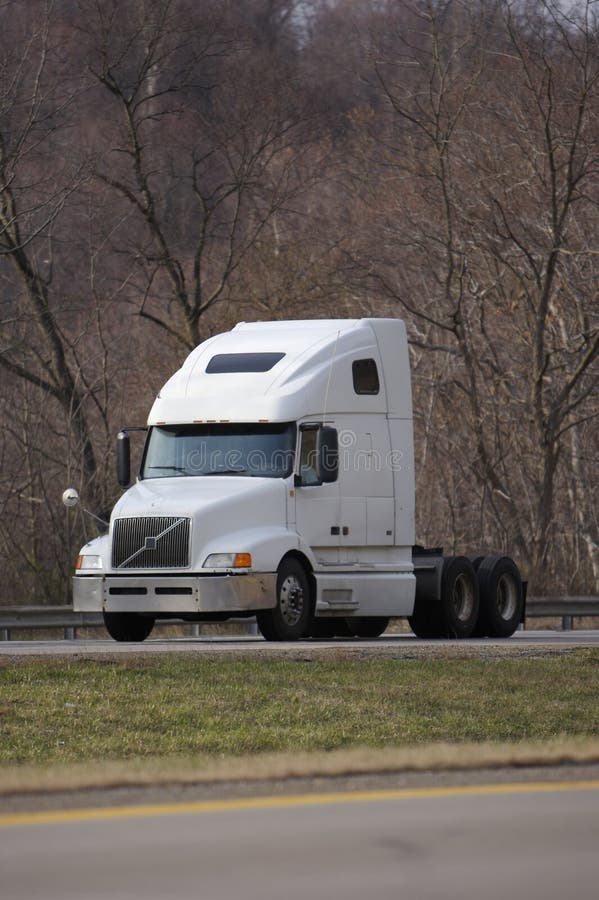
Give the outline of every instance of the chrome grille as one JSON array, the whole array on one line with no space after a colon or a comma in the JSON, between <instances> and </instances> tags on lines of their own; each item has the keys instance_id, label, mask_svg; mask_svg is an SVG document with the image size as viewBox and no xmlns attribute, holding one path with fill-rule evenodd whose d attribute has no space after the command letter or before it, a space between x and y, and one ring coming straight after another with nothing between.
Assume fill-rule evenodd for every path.
<instances>
[{"instance_id":1,"label":"chrome grille","mask_svg":"<svg viewBox=\"0 0 599 900\"><path fill-rule=\"evenodd\" d=\"M112 566L117 569L172 568L184 568L189 566L189 553L190 519L177 517L136 517L115 520L113 528L112 557Z\"/></svg>"}]
</instances>

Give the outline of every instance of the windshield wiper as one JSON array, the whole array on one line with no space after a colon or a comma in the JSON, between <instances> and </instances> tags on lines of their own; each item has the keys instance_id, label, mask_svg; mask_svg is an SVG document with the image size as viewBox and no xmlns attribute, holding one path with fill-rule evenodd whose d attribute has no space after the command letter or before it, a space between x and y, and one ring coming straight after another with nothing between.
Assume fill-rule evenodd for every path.
<instances>
[{"instance_id":1,"label":"windshield wiper","mask_svg":"<svg viewBox=\"0 0 599 900\"><path fill-rule=\"evenodd\" d=\"M176 466L164 465L158 465L152 466L145 467L150 470L155 470L159 469L164 470L179 472L186 474L189 474L185 468Z\"/></svg>"},{"instance_id":2,"label":"windshield wiper","mask_svg":"<svg viewBox=\"0 0 599 900\"><path fill-rule=\"evenodd\" d=\"M218 475L243 474L247 473L247 469L242 467L237 468L229 468L209 471L200 474L207 476Z\"/></svg>"}]
</instances>

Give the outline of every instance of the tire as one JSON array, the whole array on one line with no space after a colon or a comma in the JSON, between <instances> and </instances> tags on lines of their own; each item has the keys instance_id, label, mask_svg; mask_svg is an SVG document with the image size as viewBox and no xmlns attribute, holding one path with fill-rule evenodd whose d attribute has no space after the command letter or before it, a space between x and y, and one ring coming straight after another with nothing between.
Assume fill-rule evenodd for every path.
<instances>
[{"instance_id":1,"label":"tire","mask_svg":"<svg viewBox=\"0 0 599 900\"><path fill-rule=\"evenodd\" d=\"M482 604L482 599L480 599L479 608L479 617L472 633L471 637L486 637L484 628L481 624L480 611ZM470 560L476 573L477 573L480 566L485 557L483 556L479 556L475 557L470 557ZM479 584L479 596L480 594L480 582Z\"/></svg>"},{"instance_id":2,"label":"tire","mask_svg":"<svg viewBox=\"0 0 599 900\"><path fill-rule=\"evenodd\" d=\"M436 639L442 637L442 632L440 618L440 607L438 598L421 593L417 588L413 614L407 618L409 625L415 636L420 639Z\"/></svg>"},{"instance_id":3,"label":"tire","mask_svg":"<svg viewBox=\"0 0 599 900\"><path fill-rule=\"evenodd\" d=\"M408 619L411 629L418 638L425 639L453 638L462 639L472 635L477 624L479 609L479 593L477 577L471 561L464 557L446 557L443 561L441 580L441 594L440 598L421 595L417 595L413 614Z\"/></svg>"},{"instance_id":4,"label":"tire","mask_svg":"<svg viewBox=\"0 0 599 900\"><path fill-rule=\"evenodd\" d=\"M441 625L438 619L439 605L436 599L421 596L417 596L415 602L414 611L412 615L408 617L408 623L415 636L420 639L436 639L442 637Z\"/></svg>"},{"instance_id":5,"label":"tire","mask_svg":"<svg viewBox=\"0 0 599 900\"><path fill-rule=\"evenodd\" d=\"M513 635L522 619L523 605L523 588L520 573L515 563L508 557L491 556L483 559L478 569L477 575L480 594L480 605L479 618L476 628L478 634L496 638L504 638Z\"/></svg>"},{"instance_id":6,"label":"tire","mask_svg":"<svg viewBox=\"0 0 599 900\"><path fill-rule=\"evenodd\" d=\"M377 616L349 617L345 620L350 634L360 638L376 638L383 634L389 624L389 618Z\"/></svg>"},{"instance_id":7,"label":"tire","mask_svg":"<svg viewBox=\"0 0 599 900\"><path fill-rule=\"evenodd\" d=\"M116 613L104 612L103 616L105 626L109 634L115 641L122 642L142 642L148 637L154 627L155 621L153 618L140 615L132 612Z\"/></svg>"},{"instance_id":8,"label":"tire","mask_svg":"<svg viewBox=\"0 0 599 900\"><path fill-rule=\"evenodd\" d=\"M277 575L276 597L277 601L274 609L259 611L256 616L259 629L265 639L271 641L291 641L300 639L308 636L312 625L313 605L310 587L306 571L299 561L293 558L285 558L280 564Z\"/></svg>"},{"instance_id":9,"label":"tire","mask_svg":"<svg viewBox=\"0 0 599 900\"><path fill-rule=\"evenodd\" d=\"M444 561L442 575L440 609L441 637L463 639L471 636L477 623L479 615L479 590L477 577L471 562L465 557L446 557Z\"/></svg>"}]
</instances>

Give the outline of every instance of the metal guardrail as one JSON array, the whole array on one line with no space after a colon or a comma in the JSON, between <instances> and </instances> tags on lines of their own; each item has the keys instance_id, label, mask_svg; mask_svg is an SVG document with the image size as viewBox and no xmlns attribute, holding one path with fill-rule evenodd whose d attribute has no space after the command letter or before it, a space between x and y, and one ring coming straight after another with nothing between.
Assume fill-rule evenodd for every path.
<instances>
[{"instance_id":1,"label":"metal guardrail","mask_svg":"<svg viewBox=\"0 0 599 900\"><path fill-rule=\"evenodd\" d=\"M543 596L527 598L526 607L526 617L562 617L562 630L572 630L574 617L599 615L599 595L575 596L557 595L559 596Z\"/></svg>"},{"instance_id":2,"label":"metal guardrail","mask_svg":"<svg viewBox=\"0 0 599 900\"><path fill-rule=\"evenodd\" d=\"M573 596L559 595L557 596L540 596L527 598L526 610L527 616L537 617L554 616L599 616L599 595L587 596Z\"/></svg>"},{"instance_id":3,"label":"metal guardrail","mask_svg":"<svg viewBox=\"0 0 599 900\"><path fill-rule=\"evenodd\" d=\"M76 639L76 628L87 627L103 627L102 613L88 613L74 612L70 606L16 606L14 607L0 607L0 640L10 640L11 630L28 630L54 628L63 628L64 639Z\"/></svg>"},{"instance_id":4,"label":"metal guardrail","mask_svg":"<svg viewBox=\"0 0 599 900\"><path fill-rule=\"evenodd\" d=\"M62 629L64 640L74 640L77 636L77 628L104 628L103 614L99 612L75 612L70 606L28 606L0 607L0 641L10 640L12 630ZM170 626L187 627L191 636L199 636L202 623L192 622L185 622L180 619L159 619L157 626ZM232 617L228 623L242 623L248 626L248 633L257 634L257 627L254 619Z\"/></svg>"},{"instance_id":5,"label":"metal guardrail","mask_svg":"<svg viewBox=\"0 0 599 900\"><path fill-rule=\"evenodd\" d=\"M58 628L63 630L64 639L71 640L76 638L78 628L103 627L102 613L76 612L69 606L18 606L16 607L0 607L0 640L10 640L11 631ZM562 630L572 630L574 617L585 616L599 616L599 596L581 596L569 597L561 595L550 597L528 597L526 609L527 618L542 617L562 617ZM200 635L200 623L188 623L193 636ZM180 620L161 620L160 625L184 625ZM245 619L244 622L256 633L254 621Z\"/></svg>"}]
</instances>

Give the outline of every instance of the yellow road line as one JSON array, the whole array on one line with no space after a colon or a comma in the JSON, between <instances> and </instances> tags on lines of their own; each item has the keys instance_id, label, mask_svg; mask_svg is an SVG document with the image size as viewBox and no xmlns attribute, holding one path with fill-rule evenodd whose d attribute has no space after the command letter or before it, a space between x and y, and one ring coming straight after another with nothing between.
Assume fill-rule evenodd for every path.
<instances>
[{"instance_id":1,"label":"yellow road line","mask_svg":"<svg viewBox=\"0 0 599 900\"><path fill-rule=\"evenodd\" d=\"M261 797L208 801L140 805L17 813L0 815L0 827L37 825L132 818L277 808L303 807L336 804L360 803L389 800L418 799L469 796L486 796L567 791L599 790L599 780L584 781L542 782L479 785L328 793Z\"/></svg>"}]
</instances>

